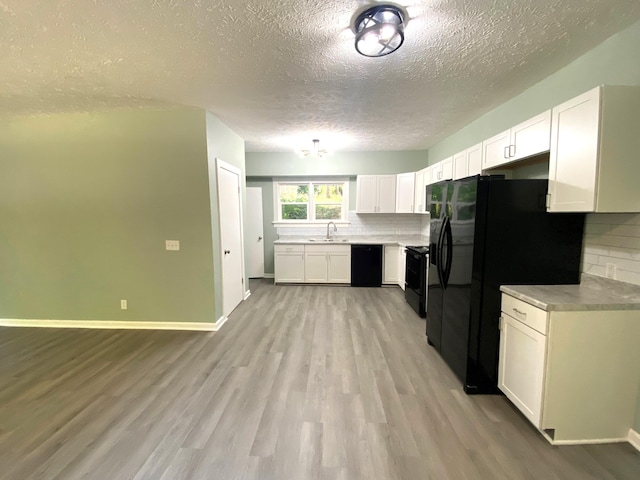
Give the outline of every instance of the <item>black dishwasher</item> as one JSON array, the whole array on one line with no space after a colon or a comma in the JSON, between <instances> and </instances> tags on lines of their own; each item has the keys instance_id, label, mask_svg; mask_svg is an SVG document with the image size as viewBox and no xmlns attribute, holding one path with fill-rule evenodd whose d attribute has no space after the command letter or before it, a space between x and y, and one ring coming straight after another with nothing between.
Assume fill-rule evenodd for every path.
<instances>
[{"instance_id":1,"label":"black dishwasher","mask_svg":"<svg viewBox=\"0 0 640 480\"><path fill-rule=\"evenodd\" d=\"M358 244L351 246L351 286L358 287L381 287L382 281L382 245L368 245Z\"/></svg>"}]
</instances>

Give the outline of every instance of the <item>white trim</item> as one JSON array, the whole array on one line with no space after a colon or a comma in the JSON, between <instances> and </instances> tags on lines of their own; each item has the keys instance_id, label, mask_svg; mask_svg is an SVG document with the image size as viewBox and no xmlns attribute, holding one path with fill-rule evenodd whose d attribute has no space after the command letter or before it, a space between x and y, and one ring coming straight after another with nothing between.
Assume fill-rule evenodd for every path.
<instances>
[{"instance_id":1,"label":"white trim","mask_svg":"<svg viewBox=\"0 0 640 480\"><path fill-rule=\"evenodd\" d=\"M221 324L222 317L217 322L213 323L189 322L155 322L133 321L79 320L62 320L40 319L0 319L0 326L9 327L50 328L68 328L91 329L129 329L152 330L175 330L198 331L216 331L226 320L226 316Z\"/></svg>"},{"instance_id":2,"label":"white trim","mask_svg":"<svg viewBox=\"0 0 640 480\"><path fill-rule=\"evenodd\" d=\"M350 181L349 177L340 176L336 177L323 177L305 176L303 177L295 177L273 178L272 182L273 188L273 205L274 219L272 223L273 227L327 225L328 222L333 221L339 225L349 225L349 185ZM281 213L279 195L279 186L282 184L309 184L309 200L306 202L294 202L308 205L308 217L312 215L315 217L315 207L312 184L343 184L343 198L340 204L341 208L341 218L337 220L326 219L320 220L281 220Z\"/></svg>"},{"instance_id":3,"label":"white trim","mask_svg":"<svg viewBox=\"0 0 640 480\"><path fill-rule=\"evenodd\" d=\"M252 291L248 290L244 293L244 297L243 300L247 300L251 294L251 292Z\"/></svg>"},{"instance_id":4,"label":"white trim","mask_svg":"<svg viewBox=\"0 0 640 480\"><path fill-rule=\"evenodd\" d=\"M629 441L628 438L623 437L619 438L586 439L566 440L553 440L545 431L540 431L547 440L553 445L580 445L597 444L620 443Z\"/></svg>"},{"instance_id":5,"label":"white trim","mask_svg":"<svg viewBox=\"0 0 640 480\"><path fill-rule=\"evenodd\" d=\"M270 279L275 278L275 274L273 273L264 273L263 278L265 278Z\"/></svg>"},{"instance_id":6,"label":"white trim","mask_svg":"<svg viewBox=\"0 0 640 480\"><path fill-rule=\"evenodd\" d=\"M640 433L639 433L632 429L630 429L629 432L627 440L636 450L640 451Z\"/></svg>"},{"instance_id":7,"label":"white trim","mask_svg":"<svg viewBox=\"0 0 640 480\"><path fill-rule=\"evenodd\" d=\"M223 316L218 319L215 324L215 331L218 331L222 326L228 319L228 317L223 315Z\"/></svg>"}]
</instances>

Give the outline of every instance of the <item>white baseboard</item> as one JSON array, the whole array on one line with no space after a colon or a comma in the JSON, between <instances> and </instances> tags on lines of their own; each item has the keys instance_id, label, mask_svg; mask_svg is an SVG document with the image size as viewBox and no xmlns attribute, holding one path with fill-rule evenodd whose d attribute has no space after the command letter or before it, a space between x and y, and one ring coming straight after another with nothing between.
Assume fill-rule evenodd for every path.
<instances>
[{"instance_id":1,"label":"white baseboard","mask_svg":"<svg viewBox=\"0 0 640 480\"><path fill-rule=\"evenodd\" d=\"M244 297L243 300L247 300L251 294L251 292L252 291L248 290L244 293Z\"/></svg>"},{"instance_id":2,"label":"white baseboard","mask_svg":"<svg viewBox=\"0 0 640 480\"><path fill-rule=\"evenodd\" d=\"M630 429L629 432L627 441L637 450L640 451L640 433L639 433L632 429Z\"/></svg>"},{"instance_id":3,"label":"white baseboard","mask_svg":"<svg viewBox=\"0 0 640 480\"><path fill-rule=\"evenodd\" d=\"M228 317L226 316L222 316L216 321L215 326L215 330L213 331L218 331L222 326L228 319Z\"/></svg>"},{"instance_id":4,"label":"white baseboard","mask_svg":"<svg viewBox=\"0 0 640 480\"><path fill-rule=\"evenodd\" d=\"M553 440L545 433L543 433L546 439L553 445L580 445L601 444L622 443L628 441L628 438L610 438L592 439L570 440Z\"/></svg>"},{"instance_id":5,"label":"white baseboard","mask_svg":"<svg viewBox=\"0 0 640 480\"><path fill-rule=\"evenodd\" d=\"M213 323L185 322L150 322L87 320L60 320L38 319L0 319L0 326L11 327L46 328L70 328L93 329L135 329L168 330L203 331L217 331L226 320L226 317L222 317L217 322Z\"/></svg>"},{"instance_id":6,"label":"white baseboard","mask_svg":"<svg viewBox=\"0 0 640 480\"><path fill-rule=\"evenodd\" d=\"M273 273L265 273L263 276L263 278L269 278L267 279L275 278L275 274Z\"/></svg>"}]
</instances>

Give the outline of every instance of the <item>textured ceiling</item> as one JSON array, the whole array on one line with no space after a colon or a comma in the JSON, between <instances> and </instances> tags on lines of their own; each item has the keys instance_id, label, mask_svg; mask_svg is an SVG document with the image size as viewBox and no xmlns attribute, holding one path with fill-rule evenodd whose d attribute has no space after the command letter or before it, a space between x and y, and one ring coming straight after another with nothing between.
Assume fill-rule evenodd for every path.
<instances>
[{"instance_id":1,"label":"textured ceiling","mask_svg":"<svg viewBox=\"0 0 640 480\"><path fill-rule=\"evenodd\" d=\"M395 150L424 149L563 66L640 18L639 0L412 0L400 3L410 15L403 47L390 56L374 59L359 56L353 47L354 36L350 28L354 15L372 2L335 0L0 0L0 115L15 115L181 105L208 109L246 140L247 151L287 151L310 146L312 138L321 138L321 146L336 150Z\"/></svg>"}]
</instances>

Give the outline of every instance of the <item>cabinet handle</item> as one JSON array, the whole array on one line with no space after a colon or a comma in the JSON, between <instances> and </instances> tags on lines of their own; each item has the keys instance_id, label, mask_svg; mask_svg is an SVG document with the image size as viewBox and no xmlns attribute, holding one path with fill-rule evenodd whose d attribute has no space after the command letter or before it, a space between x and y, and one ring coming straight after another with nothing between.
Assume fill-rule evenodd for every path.
<instances>
[{"instance_id":1,"label":"cabinet handle","mask_svg":"<svg viewBox=\"0 0 640 480\"><path fill-rule=\"evenodd\" d=\"M503 323L504 319L501 315L499 318L499 330L502 331L503 329Z\"/></svg>"},{"instance_id":2,"label":"cabinet handle","mask_svg":"<svg viewBox=\"0 0 640 480\"><path fill-rule=\"evenodd\" d=\"M513 308L513 311L520 315L524 316L525 318L527 315L526 313L519 310L515 308Z\"/></svg>"},{"instance_id":3,"label":"cabinet handle","mask_svg":"<svg viewBox=\"0 0 640 480\"><path fill-rule=\"evenodd\" d=\"M515 156L516 147L515 143L514 145L509 145L509 156L511 157Z\"/></svg>"},{"instance_id":4,"label":"cabinet handle","mask_svg":"<svg viewBox=\"0 0 640 480\"><path fill-rule=\"evenodd\" d=\"M506 159L508 158L509 154L508 152L509 146L505 146L504 149L503 157Z\"/></svg>"}]
</instances>

